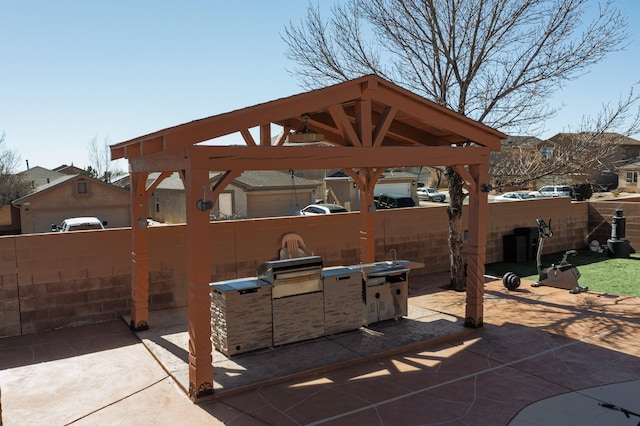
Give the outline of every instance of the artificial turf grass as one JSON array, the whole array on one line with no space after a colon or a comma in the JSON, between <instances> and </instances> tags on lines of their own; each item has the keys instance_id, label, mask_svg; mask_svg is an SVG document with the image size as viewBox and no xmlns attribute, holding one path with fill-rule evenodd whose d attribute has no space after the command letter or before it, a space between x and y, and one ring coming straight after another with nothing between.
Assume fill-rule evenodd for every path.
<instances>
[{"instance_id":1,"label":"artificial turf grass","mask_svg":"<svg viewBox=\"0 0 640 426\"><path fill-rule=\"evenodd\" d=\"M578 268L581 275L579 282L580 286L587 287L591 291L600 292L624 296L640 297L640 253L633 253L630 258L609 258L606 253L596 253L589 250L578 250L576 256L569 256L567 260ZM513 272L522 279L536 281L538 276L536 260L518 263L504 262L492 263L485 266L486 274L501 277L508 272ZM561 252L542 256L543 267L548 267L555 263L560 263L565 252Z\"/></svg>"}]
</instances>

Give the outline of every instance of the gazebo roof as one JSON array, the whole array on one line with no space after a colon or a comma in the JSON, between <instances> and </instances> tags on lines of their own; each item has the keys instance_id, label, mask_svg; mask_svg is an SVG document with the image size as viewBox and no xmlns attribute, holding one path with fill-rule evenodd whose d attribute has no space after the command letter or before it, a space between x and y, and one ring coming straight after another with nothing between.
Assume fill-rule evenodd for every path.
<instances>
[{"instance_id":1,"label":"gazebo roof","mask_svg":"<svg viewBox=\"0 0 640 426\"><path fill-rule=\"evenodd\" d=\"M487 179L490 152L500 150L500 142L506 135L427 100L376 76L371 75L346 82L172 127L111 146L112 159L128 158L131 174L133 263L134 267L131 327L138 330L148 327L148 261L149 243L146 224L147 200L160 182L175 171L180 171L186 190L187 221L185 242L187 267L188 312L190 348L189 393L194 400L213 393L213 369L211 359L209 283L211 278L212 244L209 235L209 214L214 202L228 184L248 170L342 169L353 178L360 192L360 259L365 264L375 261L374 187L384 170L393 166L450 166L460 174L469 187L468 267L466 271L467 301L465 325L477 328L483 324L482 310L487 211ZM306 124L310 132L323 134L323 144L283 146L289 134ZM207 142L237 132L243 136L246 146L215 146ZM221 178L210 188L210 171L222 171ZM281 126L282 132L273 141L270 130L274 124ZM148 172L162 171L152 183L147 183ZM256 140L250 130L258 127L260 139Z\"/></svg>"},{"instance_id":2,"label":"gazebo roof","mask_svg":"<svg viewBox=\"0 0 640 426\"><path fill-rule=\"evenodd\" d=\"M302 115L309 114L308 128L324 134L325 140L336 146L395 147L445 146L471 143L498 151L500 147L500 140L506 138L504 134L445 108L374 75L369 75L360 78L315 90L178 125L116 144L111 147L112 159L132 158L160 153L176 153L190 146L204 143L225 135L240 132L249 146L255 145L268 146L272 145L270 133L262 128L275 124L283 127L284 131L277 140L278 145L283 144L287 134L303 126ZM248 130L261 125L260 141L254 141Z\"/></svg>"}]
</instances>

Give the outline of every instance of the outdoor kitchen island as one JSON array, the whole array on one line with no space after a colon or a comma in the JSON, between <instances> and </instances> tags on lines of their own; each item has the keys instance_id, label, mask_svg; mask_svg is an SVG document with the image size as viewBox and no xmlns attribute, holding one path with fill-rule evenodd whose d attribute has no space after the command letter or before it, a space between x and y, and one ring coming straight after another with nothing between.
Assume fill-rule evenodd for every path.
<instances>
[{"instance_id":1,"label":"outdoor kitchen island","mask_svg":"<svg viewBox=\"0 0 640 426\"><path fill-rule=\"evenodd\" d=\"M389 319L399 319L407 315L408 291L408 276L411 269L425 267L422 263L403 260L397 260L347 266L324 267L320 255L265 262L258 266L255 277L211 283L211 340L216 350L228 356L264 348L302 341L348 331Z\"/></svg>"}]
</instances>

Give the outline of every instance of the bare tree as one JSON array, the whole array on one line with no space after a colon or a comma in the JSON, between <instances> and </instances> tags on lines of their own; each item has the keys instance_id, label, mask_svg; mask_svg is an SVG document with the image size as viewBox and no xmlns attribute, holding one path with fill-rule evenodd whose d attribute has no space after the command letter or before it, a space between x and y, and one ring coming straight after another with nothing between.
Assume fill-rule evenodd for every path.
<instances>
[{"instance_id":1,"label":"bare tree","mask_svg":"<svg viewBox=\"0 0 640 426\"><path fill-rule=\"evenodd\" d=\"M574 181L595 184L600 174L615 173L618 167L629 161L622 147L626 139L640 130L640 116L638 110L633 115L632 110L639 97L631 92L626 98L620 100L615 107L605 104L596 118L584 117L580 126L575 133L571 133L547 147L546 151L524 149L517 147L494 153L491 158L491 173L494 187L523 187L531 182L551 176L558 177L566 177Z\"/></svg>"},{"instance_id":2,"label":"bare tree","mask_svg":"<svg viewBox=\"0 0 640 426\"><path fill-rule=\"evenodd\" d=\"M596 10L590 22L583 23L590 0L349 0L332 6L329 20L323 20L319 7L308 6L306 20L288 25L282 36L288 46L286 57L298 64L291 72L298 76L303 86L312 88L373 73L407 88L457 112L505 132L540 130L544 120L556 113L546 102L563 83L581 75L612 52L623 49L628 36L626 17L607 0ZM459 291L466 288L461 236L459 232L464 196L462 179L452 168L446 168L446 175L449 181L450 204L448 208L451 287Z\"/></svg>"},{"instance_id":3,"label":"bare tree","mask_svg":"<svg viewBox=\"0 0 640 426\"><path fill-rule=\"evenodd\" d=\"M102 144L99 144L96 135L87 144L88 156L91 164L87 167L88 174L92 177L103 180L106 182L111 182L111 179L124 173L112 163L111 159L109 143L110 141L109 137L105 137Z\"/></svg>"},{"instance_id":4,"label":"bare tree","mask_svg":"<svg viewBox=\"0 0 640 426\"><path fill-rule=\"evenodd\" d=\"M8 148L5 144L5 134L0 135L0 206L10 202L22 196L27 195L30 190L29 183L23 180L16 173L17 167L20 157L15 150Z\"/></svg>"}]
</instances>

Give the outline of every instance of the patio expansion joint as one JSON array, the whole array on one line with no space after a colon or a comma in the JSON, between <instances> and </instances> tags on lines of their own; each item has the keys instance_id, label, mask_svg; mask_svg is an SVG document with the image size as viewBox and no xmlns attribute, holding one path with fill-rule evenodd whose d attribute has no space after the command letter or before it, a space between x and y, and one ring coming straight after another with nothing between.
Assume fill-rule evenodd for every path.
<instances>
[{"instance_id":1,"label":"patio expansion joint","mask_svg":"<svg viewBox=\"0 0 640 426\"><path fill-rule=\"evenodd\" d=\"M108 404L97 408L67 423L69 425L75 423L84 419L101 411L117 404L128 399L129 398L146 390L151 388L165 380L171 376L167 375L135 391L125 395L118 399L114 400Z\"/></svg>"},{"instance_id":2,"label":"patio expansion joint","mask_svg":"<svg viewBox=\"0 0 640 426\"><path fill-rule=\"evenodd\" d=\"M328 422L332 422L340 419L349 416L372 409L377 413L378 407L395 402L455 383L469 379L474 379L474 400L470 404L470 409L473 405L475 401L475 382L480 375L497 371L506 367L513 367L522 362L537 358L537 357L549 354L561 349L567 348L593 339L617 331L620 327L614 329L604 331L552 348L512 361L504 363L476 372L461 376L457 378L402 394L395 397L374 403L330 417L310 423L309 426L314 425L319 425ZM556 385L567 389L568 393L573 390L560 384L554 383ZM539 378L542 380L549 382L547 379Z\"/></svg>"}]
</instances>

